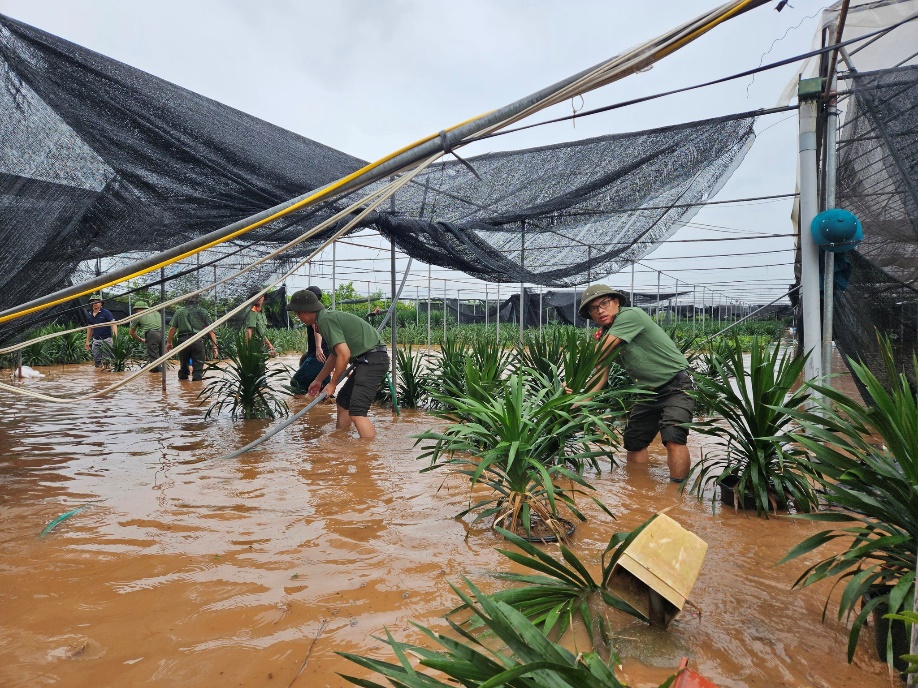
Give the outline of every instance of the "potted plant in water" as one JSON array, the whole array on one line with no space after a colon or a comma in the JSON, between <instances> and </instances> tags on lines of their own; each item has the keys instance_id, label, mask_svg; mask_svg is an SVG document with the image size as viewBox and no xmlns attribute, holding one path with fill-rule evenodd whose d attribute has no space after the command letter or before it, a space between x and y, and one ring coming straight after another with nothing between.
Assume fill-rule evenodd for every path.
<instances>
[{"instance_id":1,"label":"potted plant in water","mask_svg":"<svg viewBox=\"0 0 918 688\"><path fill-rule=\"evenodd\" d=\"M834 553L806 569L794 585L800 588L828 578L839 576L845 587L839 602L839 619L854 616L849 633L848 658L851 662L862 626L875 610L884 606L892 615L912 610L918 536L918 392L909 377L897 371L889 341L881 338L880 345L889 383L887 388L865 365L849 361L850 368L870 397L871 405L864 404L833 388L812 385L822 398L819 413L794 411L804 430L793 437L811 452L819 470L819 482L829 504L844 510L798 515L804 519L838 523L837 527L813 535L794 547L779 563L787 562L832 542ZM884 637L880 633L881 656L892 666L898 652L893 652L893 623ZM918 379L918 358L912 357L912 380ZM839 552L837 540L847 541L847 547Z\"/></svg>"},{"instance_id":2,"label":"potted plant in water","mask_svg":"<svg viewBox=\"0 0 918 688\"><path fill-rule=\"evenodd\" d=\"M748 506L765 515L792 500L797 510L807 512L816 507L819 501L814 486L814 472L805 451L794 445L789 432L797 426L790 410L800 408L810 396L806 388L794 389L805 362L805 357L794 358L792 354L756 337L751 343L748 366L739 342L717 354L712 361L713 372L710 376L696 375L697 397L715 416L691 426L699 432L719 439L720 443L692 467L689 477L695 476L692 488L702 500L704 489L714 484L720 487L722 500L736 508L746 508L745 497L749 495Z\"/></svg>"},{"instance_id":3,"label":"potted plant in water","mask_svg":"<svg viewBox=\"0 0 918 688\"><path fill-rule=\"evenodd\" d=\"M593 488L582 476L583 465L607 454L591 448L591 443L612 433L598 414L606 408L585 394L567 394L560 382L532 391L525 378L532 373L525 370L497 383L495 394L486 394L480 390L468 397L434 396L445 409L439 413L449 419L462 418L439 431L431 430L417 436L417 443L425 442L420 458L429 459L431 464L424 472L446 466L455 468L468 477L473 487L479 484L489 486L496 494L476 501L457 516L462 517L471 512L478 512L473 522L490 517L493 525L531 536L534 526L546 529L540 536L563 537L572 525L564 522L559 513L560 506L581 521L586 519L575 505L575 496ZM563 480L568 487L558 487Z\"/></svg>"},{"instance_id":4,"label":"potted plant in water","mask_svg":"<svg viewBox=\"0 0 918 688\"><path fill-rule=\"evenodd\" d=\"M208 384L199 395L201 401L212 401L204 418L228 408L232 416L240 416L245 419L260 418L274 418L279 415L286 416L288 411L286 403L279 395L274 385L280 378L287 379L290 371L284 368L269 368L267 364L268 355L264 350L262 342L254 336L247 340L243 331L235 334L231 353L225 354L230 364L225 367L213 363L207 369L219 371L222 375Z\"/></svg>"}]
</instances>

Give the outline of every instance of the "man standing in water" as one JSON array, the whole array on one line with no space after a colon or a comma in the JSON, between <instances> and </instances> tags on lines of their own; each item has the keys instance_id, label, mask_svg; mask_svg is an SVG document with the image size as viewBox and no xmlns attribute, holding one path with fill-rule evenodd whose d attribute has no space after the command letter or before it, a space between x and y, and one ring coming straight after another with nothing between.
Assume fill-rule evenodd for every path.
<instances>
[{"instance_id":1,"label":"man standing in water","mask_svg":"<svg viewBox=\"0 0 918 688\"><path fill-rule=\"evenodd\" d=\"M129 335L137 341L145 344L148 363L152 362L161 356L162 337L161 316L157 311L148 311L149 305L144 301L137 301L134 307L135 312L145 311L130 323ZM159 373L163 370L160 365L150 369L150 373Z\"/></svg>"},{"instance_id":2,"label":"man standing in water","mask_svg":"<svg viewBox=\"0 0 918 688\"><path fill-rule=\"evenodd\" d=\"M173 315L170 324L170 328L167 335L167 351L171 351L173 347L173 339L179 345L207 327L212 323L208 313L200 306L198 297L194 295L187 298L185 305L178 308ZM188 347L179 352L180 365L178 373L179 380L188 380L190 372L192 381L202 381L205 364L205 349L203 339L199 338ZM218 353L218 347L215 333L212 329L208 334L211 341L212 353L215 358Z\"/></svg>"},{"instance_id":3,"label":"man standing in water","mask_svg":"<svg viewBox=\"0 0 918 688\"><path fill-rule=\"evenodd\" d=\"M90 326L86 331L85 349L91 351L95 368L101 368L103 363L111 359L111 347L113 343L113 338L117 333L117 325L105 325L114 321L112 313L103 307L103 301L100 294L94 294L90 299L91 312L86 316Z\"/></svg>"},{"instance_id":4,"label":"man standing in water","mask_svg":"<svg viewBox=\"0 0 918 688\"><path fill-rule=\"evenodd\" d=\"M686 392L693 387L688 361L666 333L641 308L627 307L627 298L622 292L596 283L583 292L578 313L584 318L590 318L601 327L601 336L607 350L618 350L616 360L639 385L649 389L651 396L635 403L622 438L629 462L645 463L649 461L648 446L658 431L667 450L667 459L671 481L682 483L689 472L690 458L686 444L688 432L686 425L692 421L695 402ZM607 363L593 390L601 389L607 381L611 364Z\"/></svg>"},{"instance_id":5,"label":"man standing in water","mask_svg":"<svg viewBox=\"0 0 918 688\"><path fill-rule=\"evenodd\" d=\"M286 308L308 327L315 325L318 332L332 349L321 370L308 388L308 395L315 396L322 391L332 398L349 362L355 364L355 369L337 397L337 428L344 431L353 423L361 438L374 438L377 432L367 416L369 408L389 367L389 357L385 346L372 326L358 316L338 311L326 311L318 297L307 288L294 293ZM323 386L324 379L330 372L331 380Z\"/></svg>"},{"instance_id":6,"label":"man standing in water","mask_svg":"<svg viewBox=\"0 0 918 688\"><path fill-rule=\"evenodd\" d=\"M248 342L254 335L260 343L267 345L267 350L269 354L276 354L275 349L267 336L267 319L262 309L265 300L265 296L261 294L255 301L246 315L244 324L246 341ZM258 291L249 294L249 298L252 298Z\"/></svg>"}]
</instances>

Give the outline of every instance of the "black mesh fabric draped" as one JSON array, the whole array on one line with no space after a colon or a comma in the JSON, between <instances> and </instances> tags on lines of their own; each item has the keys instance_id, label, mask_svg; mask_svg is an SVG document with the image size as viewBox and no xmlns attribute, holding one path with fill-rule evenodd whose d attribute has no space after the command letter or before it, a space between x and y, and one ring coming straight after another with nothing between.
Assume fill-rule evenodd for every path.
<instances>
[{"instance_id":1,"label":"black mesh fabric draped","mask_svg":"<svg viewBox=\"0 0 918 688\"><path fill-rule=\"evenodd\" d=\"M551 286L571 286L598 281L642 258L694 216L700 203L715 195L742 160L754 140L753 117L717 119L642 132L606 136L575 142L517 151L482 155L466 160L476 173L456 159L433 165L397 194L391 212L382 212L373 220L380 231L406 252L428 263L456 269L486 281L521 282Z\"/></svg>"},{"instance_id":2,"label":"black mesh fabric draped","mask_svg":"<svg viewBox=\"0 0 918 688\"><path fill-rule=\"evenodd\" d=\"M839 162L837 184L837 205L856 214L863 224L864 240L849 256L851 274L847 288L835 295L835 339L842 355L864 360L876 375L883 377L875 331L891 337L898 367L902 372L911 373L911 360L918 350L918 66L880 72L848 75L848 85L854 92L845 121L839 133Z\"/></svg>"},{"instance_id":3,"label":"black mesh fabric draped","mask_svg":"<svg viewBox=\"0 0 918 688\"><path fill-rule=\"evenodd\" d=\"M13 306L69 284L84 261L129 253L159 251L214 230L333 181L360 168L364 162L64 40L0 15L0 220L0 307ZM303 232L296 224L278 232L286 221L277 221L248 236L247 240L289 238ZM315 225L315 213L301 222Z\"/></svg>"},{"instance_id":4,"label":"black mesh fabric draped","mask_svg":"<svg viewBox=\"0 0 918 688\"><path fill-rule=\"evenodd\" d=\"M332 182L360 168L364 162L0 14L0 244L0 309L10 308L220 228ZM598 281L645 255L692 217L700 203L716 194L754 141L752 117L726 118L518 151L494 153L468 159L479 178L453 157L428 169L368 219L374 226L414 258L492 281L569 287ZM302 210L163 270L170 296L217 281L318 224L358 196ZM333 228L239 279L218 287L219 297L239 296L269 280L294 257L308 254ZM38 321L76 307L73 303L0 325L0 341L9 340ZM161 274L152 273L106 293L107 298L135 287L157 287Z\"/></svg>"}]
</instances>

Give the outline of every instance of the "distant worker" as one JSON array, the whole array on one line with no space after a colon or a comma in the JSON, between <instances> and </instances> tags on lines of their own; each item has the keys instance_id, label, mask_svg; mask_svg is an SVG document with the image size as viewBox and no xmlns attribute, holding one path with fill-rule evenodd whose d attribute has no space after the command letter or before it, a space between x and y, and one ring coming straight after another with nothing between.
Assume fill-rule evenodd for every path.
<instances>
[{"instance_id":1,"label":"distant worker","mask_svg":"<svg viewBox=\"0 0 918 688\"><path fill-rule=\"evenodd\" d=\"M323 391L331 398L349 363L355 363L355 369L337 397L337 429L342 430L348 429L352 423L362 438L375 438L376 430L366 415L389 368L389 355L378 334L365 320L355 315L338 311L326 311L316 294L306 288L294 293L286 309L296 314L297 318L307 326L315 325L318 332L330 345L331 351L323 367L308 389L308 394L313 397ZM323 385L324 379L330 372L331 380Z\"/></svg>"},{"instance_id":2,"label":"distant worker","mask_svg":"<svg viewBox=\"0 0 918 688\"><path fill-rule=\"evenodd\" d=\"M134 305L135 312L145 311L130 323L129 335L137 341L146 344L146 355L148 363L154 361L162 355L162 334L161 315L155 311L150 311L147 303L141 300ZM150 369L150 373L160 373L162 369L161 365Z\"/></svg>"},{"instance_id":3,"label":"distant worker","mask_svg":"<svg viewBox=\"0 0 918 688\"><path fill-rule=\"evenodd\" d=\"M650 397L637 402L630 413L622 439L629 463L646 463L650 460L647 447L658 432L667 451L667 460L671 481L680 483L686 478L690 467L690 456L686 444L688 432L686 425L692 421L695 401L686 391L693 388L688 361L666 333L641 308L627 307L628 300L624 293L601 284L588 286L583 293L578 313L584 318L590 318L601 327L601 337L608 350L619 350L615 360L639 385L650 390ZM607 363L592 390L602 389L608 379L610 363Z\"/></svg>"},{"instance_id":4,"label":"distant worker","mask_svg":"<svg viewBox=\"0 0 918 688\"><path fill-rule=\"evenodd\" d=\"M179 345L210 325L212 321L206 310L199 305L197 296L188 298L185 305L178 308L172 317L167 337L167 351L171 351L173 347L173 339ZM180 367L178 373L179 380L187 380L192 370L192 381L202 381L205 362L205 350L203 338L196 341L188 347L179 352ZM218 353L217 338L212 329L208 334L212 344L212 352L215 359Z\"/></svg>"},{"instance_id":5,"label":"distant worker","mask_svg":"<svg viewBox=\"0 0 918 688\"><path fill-rule=\"evenodd\" d=\"M262 294L253 304L246 315L244 324L246 341L249 342L253 335L257 337L258 341L262 342L267 345L267 351L271 354L276 354L276 351L272 344L267 337L267 319L265 315L262 311L262 307L266 297ZM252 298L259 290L250 294L248 298Z\"/></svg>"},{"instance_id":6,"label":"distant worker","mask_svg":"<svg viewBox=\"0 0 918 688\"><path fill-rule=\"evenodd\" d=\"M117 325L105 325L105 323L113 322L115 319L111 312L104 308L101 294L93 294L90 299L91 312L87 314L87 319L90 326L86 331L85 349L91 351L95 368L100 368L111 359L111 347L113 343L113 338L117 333Z\"/></svg>"},{"instance_id":7,"label":"distant worker","mask_svg":"<svg viewBox=\"0 0 918 688\"><path fill-rule=\"evenodd\" d=\"M315 325L306 327L307 348L305 353L301 356L298 369L291 378L291 388L295 394L305 394L310 385L321 371L331 350L326 340L316 330ZM316 286L310 286L306 288L315 294L321 302L322 290ZM323 387L327 385L331 378L327 376L322 382Z\"/></svg>"}]
</instances>

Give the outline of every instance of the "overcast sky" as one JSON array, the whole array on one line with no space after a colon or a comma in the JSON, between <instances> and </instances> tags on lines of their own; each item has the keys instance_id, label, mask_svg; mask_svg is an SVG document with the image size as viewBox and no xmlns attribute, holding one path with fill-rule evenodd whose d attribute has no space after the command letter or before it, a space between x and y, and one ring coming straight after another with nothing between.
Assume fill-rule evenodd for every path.
<instances>
[{"instance_id":1,"label":"overcast sky","mask_svg":"<svg viewBox=\"0 0 918 688\"><path fill-rule=\"evenodd\" d=\"M426 135L508 103L628 49L712 8L715 0L591 1L587 2L525 1L343 0L319 3L308 0L161 0L155 4L106 0L0 0L0 12L362 159L375 160ZM705 239L792 232L789 199L776 202L707 208L643 262L667 274L661 279L664 291L679 282L715 288L735 298L761 302L781 295L792 281L792 238L688 243L686 239ZM776 1L728 22L639 74L537 115L539 120L570 113L573 106L588 109L714 79L808 51L822 10L828 3L798 0L776 13ZM494 139L467 153L518 148L643 129L775 106L782 89L795 74L791 66L724 84L571 122ZM797 114L785 113L760 119L756 144L716 200L790 193L795 189ZM371 280L371 288L387 288L388 252L339 248L338 258L379 256L378 261L338 265L339 281ZM448 276L450 297L456 288L483 293L481 283L434 268L440 293ZM426 266L415 265L407 295L414 296L416 284L426 292ZM656 290L657 274L637 268L637 288ZM630 274L616 274L605 281L629 287ZM378 275L357 273L373 266ZM714 254L737 254L729 258L705 257ZM317 281L329 287L330 276Z\"/></svg>"}]
</instances>

